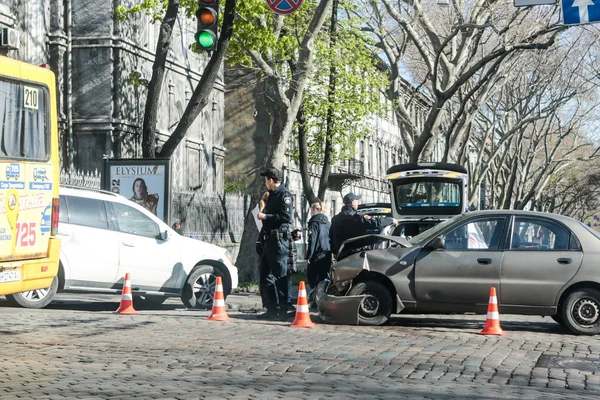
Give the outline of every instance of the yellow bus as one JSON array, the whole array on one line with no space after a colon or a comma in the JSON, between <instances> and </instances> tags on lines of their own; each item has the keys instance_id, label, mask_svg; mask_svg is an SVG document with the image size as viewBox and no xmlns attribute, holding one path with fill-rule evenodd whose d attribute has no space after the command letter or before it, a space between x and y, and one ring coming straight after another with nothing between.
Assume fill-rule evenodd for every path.
<instances>
[{"instance_id":1,"label":"yellow bus","mask_svg":"<svg viewBox=\"0 0 600 400\"><path fill-rule=\"evenodd\" d=\"M6 295L8 302L34 308L46 306L35 300L53 296L45 296L45 291L57 289L58 282L56 278L59 262L60 240L56 237L58 225L59 201L58 189L60 177L55 76L50 70L0 56L0 295Z\"/></svg>"}]
</instances>

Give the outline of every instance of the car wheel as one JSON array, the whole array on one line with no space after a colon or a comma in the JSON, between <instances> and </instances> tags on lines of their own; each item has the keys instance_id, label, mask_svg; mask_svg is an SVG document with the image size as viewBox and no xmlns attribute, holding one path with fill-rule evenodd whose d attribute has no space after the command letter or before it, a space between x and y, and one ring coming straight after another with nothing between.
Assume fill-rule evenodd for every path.
<instances>
[{"instance_id":1,"label":"car wheel","mask_svg":"<svg viewBox=\"0 0 600 400\"><path fill-rule=\"evenodd\" d=\"M58 286L58 277L55 277L50 287L8 295L5 296L9 304L26 308L38 309L47 306L53 299L57 292Z\"/></svg>"},{"instance_id":2,"label":"car wheel","mask_svg":"<svg viewBox=\"0 0 600 400\"><path fill-rule=\"evenodd\" d=\"M208 308L212 307L217 275L222 277L224 295L225 297L231 292L231 286L227 277L219 268L208 265L203 265L196 268L190 273L182 291L182 303L188 308Z\"/></svg>"},{"instance_id":3,"label":"car wheel","mask_svg":"<svg viewBox=\"0 0 600 400\"><path fill-rule=\"evenodd\" d=\"M141 296L134 296L134 305L139 304L145 308L156 308L162 305L166 301L167 297L165 296L139 295Z\"/></svg>"},{"instance_id":4,"label":"car wheel","mask_svg":"<svg viewBox=\"0 0 600 400\"><path fill-rule=\"evenodd\" d=\"M583 335L594 335L600 333L600 291L590 288L586 288L575 291L567 296L562 307L562 317L564 322L564 326L571 330L573 333Z\"/></svg>"},{"instance_id":5,"label":"car wheel","mask_svg":"<svg viewBox=\"0 0 600 400\"><path fill-rule=\"evenodd\" d=\"M367 296L361 302L359 306L359 324L366 325L381 325L387 322L391 314L392 306L392 298L388 289L383 285L377 282L371 281L367 281L358 283L349 290L348 295L363 295Z\"/></svg>"}]
</instances>

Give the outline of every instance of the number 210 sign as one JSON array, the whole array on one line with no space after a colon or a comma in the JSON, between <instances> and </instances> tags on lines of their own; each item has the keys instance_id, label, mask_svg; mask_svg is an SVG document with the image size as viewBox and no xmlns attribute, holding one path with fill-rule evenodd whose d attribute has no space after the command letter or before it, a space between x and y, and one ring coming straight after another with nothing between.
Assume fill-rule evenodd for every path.
<instances>
[{"instance_id":1,"label":"number 210 sign","mask_svg":"<svg viewBox=\"0 0 600 400\"><path fill-rule=\"evenodd\" d=\"M277 14L283 15L287 15L292 13L298 9L301 5L303 0L266 0L268 5L271 10Z\"/></svg>"}]
</instances>

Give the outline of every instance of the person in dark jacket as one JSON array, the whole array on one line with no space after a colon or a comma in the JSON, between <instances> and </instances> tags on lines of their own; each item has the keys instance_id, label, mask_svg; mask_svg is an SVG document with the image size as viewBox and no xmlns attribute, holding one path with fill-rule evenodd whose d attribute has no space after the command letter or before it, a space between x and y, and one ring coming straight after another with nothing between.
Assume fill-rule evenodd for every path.
<instances>
[{"instance_id":1,"label":"person in dark jacket","mask_svg":"<svg viewBox=\"0 0 600 400\"><path fill-rule=\"evenodd\" d=\"M310 288L314 290L319 282L325 279L331 267L332 260L329 234L331 225L325 213L325 205L321 202L316 202L311 205L311 217L308 223L308 244L306 256L307 264L307 278Z\"/></svg>"},{"instance_id":2,"label":"person in dark jacket","mask_svg":"<svg viewBox=\"0 0 600 400\"><path fill-rule=\"evenodd\" d=\"M367 230L375 228L382 228L392 224L396 224L399 222L394 218L371 218L370 216L361 214L356 210L361 196L353 193L348 193L343 198L344 205L340 213L334 216L332 220L330 233L331 245L331 250L334 256L336 256L342 244L345 240L367 234Z\"/></svg>"}]
</instances>

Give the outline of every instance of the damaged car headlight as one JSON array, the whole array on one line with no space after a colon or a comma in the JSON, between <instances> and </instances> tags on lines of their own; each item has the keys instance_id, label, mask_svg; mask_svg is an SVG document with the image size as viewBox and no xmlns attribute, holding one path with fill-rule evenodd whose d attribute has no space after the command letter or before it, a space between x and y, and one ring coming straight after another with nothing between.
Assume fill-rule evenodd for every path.
<instances>
[{"instance_id":1,"label":"damaged car headlight","mask_svg":"<svg viewBox=\"0 0 600 400\"><path fill-rule=\"evenodd\" d=\"M355 267L349 267L339 266L332 269L332 282L339 288L343 287L347 287L351 282L351 281L363 270Z\"/></svg>"}]
</instances>

